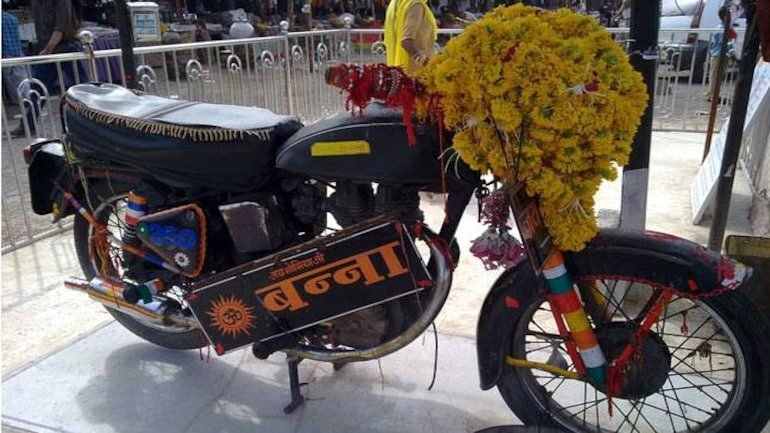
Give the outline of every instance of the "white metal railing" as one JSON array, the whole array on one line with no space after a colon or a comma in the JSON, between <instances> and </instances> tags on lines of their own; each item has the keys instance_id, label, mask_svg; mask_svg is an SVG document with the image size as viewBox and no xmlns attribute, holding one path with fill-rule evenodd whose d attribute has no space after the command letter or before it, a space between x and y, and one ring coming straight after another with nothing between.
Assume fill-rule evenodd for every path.
<instances>
[{"instance_id":1,"label":"white metal railing","mask_svg":"<svg viewBox=\"0 0 770 433\"><path fill-rule=\"evenodd\" d=\"M216 103L265 107L276 112L296 115L306 124L344 110L343 95L324 83L324 71L328 65L337 62L382 62L386 59L381 29L344 29L288 33L284 28L282 35L234 40L211 41L135 48L136 76L141 88L147 92L167 97ZM4 74L12 68L20 68L27 77L32 77L32 69L38 65L53 64L56 69L56 91L32 80L26 81L20 88L18 105L3 106L3 159L2 237L3 252L16 248L49 231L49 219L30 213L28 186L21 156L22 147L36 136L56 138L61 132L57 103L61 90L73 83L89 82L95 75L100 81L120 84L125 75L118 48L83 52L7 59L1 61ZM708 40L720 29L708 29L696 34L692 44L661 44L657 73L653 128L661 130L706 131L708 106L705 99L708 77ZM38 100L48 102L39 108L41 116L28 125L26 137L14 140L9 133L19 123L26 123L21 114ZM689 29L679 30L662 30L660 35L671 35L669 40L684 40L693 33ZM451 38L461 33L462 29L439 29L439 49ZM628 29L609 29L625 47L628 41ZM732 76L730 67L723 87L722 96L732 95ZM730 101L726 96L720 103L719 118L723 119L728 113Z\"/></svg>"}]
</instances>

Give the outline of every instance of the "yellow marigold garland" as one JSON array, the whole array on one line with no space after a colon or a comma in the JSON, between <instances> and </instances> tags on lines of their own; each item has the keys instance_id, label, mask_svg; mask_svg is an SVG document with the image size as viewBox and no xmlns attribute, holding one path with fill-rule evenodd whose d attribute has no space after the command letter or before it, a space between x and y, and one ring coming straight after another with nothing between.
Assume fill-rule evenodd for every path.
<instances>
[{"instance_id":1,"label":"yellow marigold garland","mask_svg":"<svg viewBox=\"0 0 770 433\"><path fill-rule=\"evenodd\" d=\"M609 34L595 19L564 9L552 12L518 4L493 10L448 43L445 50L420 71L418 78L431 94L439 96L445 124L456 131L452 146L471 168L492 172L497 177L525 182L527 194L538 197L544 220L557 245L564 250L580 250L597 232L593 198L602 180L617 178L616 164L622 165L627 162L632 140L647 102L646 89L640 74L633 70L625 54Z\"/></svg>"}]
</instances>

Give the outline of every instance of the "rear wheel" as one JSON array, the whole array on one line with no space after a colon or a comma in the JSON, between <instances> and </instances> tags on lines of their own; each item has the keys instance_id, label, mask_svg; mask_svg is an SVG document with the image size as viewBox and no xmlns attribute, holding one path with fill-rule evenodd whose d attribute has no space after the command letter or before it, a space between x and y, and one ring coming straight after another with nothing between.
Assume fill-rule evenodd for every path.
<instances>
[{"instance_id":1,"label":"rear wheel","mask_svg":"<svg viewBox=\"0 0 770 433\"><path fill-rule=\"evenodd\" d=\"M524 423L556 426L573 432L759 432L767 421L770 398L770 383L765 372L770 359L766 348L770 341L760 325L764 320L750 301L738 292L695 301L674 295L622 374L623 394L609 399L604 392L581 380L564 378L543 371L505 366L498 387L507 404ZM662 289L633 281L622 276L580 282L583 299L595 308L587 308L601 348L609 362L616 358L634 335L641 321ZM567 351L565 339L559 335L549 303L541 296L523 310L516 320L507 352L515 358L546 363L575 371Z\"/></svg>"},{"instance_id":2,"label":"rear wheel","mask_svg":"<svg viewBox=\"0 0 770 433\"><path fill-rule=\"evenodd\" d=\"M111 308L106 308L109 313L122 325L136 335L147 341L166 348L183 350L201 348L208 344L200 330L173 325L163 325L137 319ZM94 231L90 224L81 216L77 214L74 225L74 236L75 246L81 268L86 278L90 279L97 275L107 274L119 278L124 275L122 251L118 246L110 245L107 257L101 257L93 251ZM112 182L98 182L90 185L90 202L93 209L92 213L118 239L122 238L126 201L130 186L125 184ZM183 309L183 301L180 294L176 294L172 291L168 300Z\"/></svg>"}]
</instances>

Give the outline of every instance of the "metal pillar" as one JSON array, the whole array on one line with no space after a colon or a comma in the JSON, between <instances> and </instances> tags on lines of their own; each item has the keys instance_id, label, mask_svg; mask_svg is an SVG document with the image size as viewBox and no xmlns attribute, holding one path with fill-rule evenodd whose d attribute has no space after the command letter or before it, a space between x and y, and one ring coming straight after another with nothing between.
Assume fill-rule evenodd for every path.
<instances>
[{"instance_id":1,"label":"metal pillar","mask_svg":"<svg viewBox=\"0 0 770 433\"><path fill-rule=\"evenodd\" d=\"M121 52L121 56L124 72L123 83L127 88L134 89L138 89L135 73L136 68L135 65L133 50L134 45L133 30L130 13L126 0L114 0L116 11L116 19L120 37Z\"/></svg>"},{"instance_id":2,"label":"metal pillar","mask_svg":"<svg viewBox=\"0 0 770 433\"><path fill-rule=\"evenodd\" d=\"M630 39L630 61L634 68L642 74L647 90L649 101L632 144L632 151L628 163L623 169L620 228L635 230L644 230L646 222L646 210L649 170L650 147L652 128L656 66L657 41L660 24L661 0L646 0L642 1L634 1L631 10Z\"/></svg>"},{"instance_id":3,"label":"metal pillar","mask_svg":"<svg viewBox=\"0 0 770 433\"><path fill-rule=\"evenodd\" d=\"M722 161L717 182L716 195L713 218L710 230L708 247L714 251L721 251L726 226L735 174L742 141L743 131L756 62L759 50L759 35L755 11L756 6L755 2L744 2L747 20L750 24L745 37L738 73Z\"/></svg>"}]
</instances>

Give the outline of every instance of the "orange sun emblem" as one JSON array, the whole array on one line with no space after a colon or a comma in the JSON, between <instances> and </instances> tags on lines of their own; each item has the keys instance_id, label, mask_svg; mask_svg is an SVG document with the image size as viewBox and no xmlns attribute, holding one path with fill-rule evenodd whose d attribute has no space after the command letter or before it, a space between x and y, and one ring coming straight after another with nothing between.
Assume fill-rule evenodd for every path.
<instances>
[{"instance_id":1,"label":"orange sun emblem","mask_svg":"<svg viewBox=\"0 0 770 433\"><path fill-rule=\"evenodd\" d=\"M254 327L254 323L253 308L246 306L243 301L232 295L227 298L220 296L218 300L212 302L211 308L206 314L212 317L212 325L216 327L223 335L230 335L233 339L242 333L250 335L249 329Z\"/></svg>"}]
</instances>

